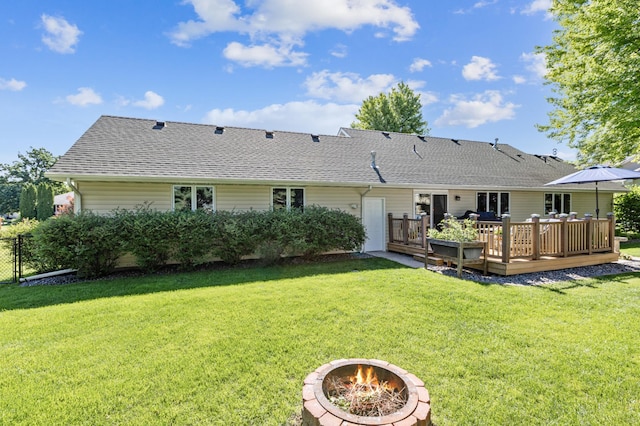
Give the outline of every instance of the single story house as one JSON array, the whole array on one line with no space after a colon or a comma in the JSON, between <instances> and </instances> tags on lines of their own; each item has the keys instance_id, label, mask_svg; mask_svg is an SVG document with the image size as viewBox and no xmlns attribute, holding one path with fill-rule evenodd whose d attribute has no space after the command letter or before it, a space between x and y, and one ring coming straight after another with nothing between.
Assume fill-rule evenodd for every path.
<instances>
[{"instance_id":1,"label":"single story house","mask_svg":"<svg viewBox=\"0 0 640 426\"><path fill-rule=\"evenodd\" d=\"M507 144L482 142L418 135L341 128L336 136L254 129L109 116L102 116L84 133L47 173L48 178L69 183L75 194L74 209L107 214L117 208L133 209L145 203L158 210L188 209L235 210L283 208L317 205L341 209L361 218L367 229L368 237L364 251L386 250L388 214L417 216L427 214L432 227L448 213L461 217L466 211L494 212L497 216L509 212L513 220L525 220L535 213L543 217L551 211L564 212L593 213L595 209L594 187L590 184L548 187L543 184L576 171L572 165L554 156L527 154ZM620 184L603 183L599 185L601 211L611 211L613 193L624 190Z\"/></svg>"}]
</instances>

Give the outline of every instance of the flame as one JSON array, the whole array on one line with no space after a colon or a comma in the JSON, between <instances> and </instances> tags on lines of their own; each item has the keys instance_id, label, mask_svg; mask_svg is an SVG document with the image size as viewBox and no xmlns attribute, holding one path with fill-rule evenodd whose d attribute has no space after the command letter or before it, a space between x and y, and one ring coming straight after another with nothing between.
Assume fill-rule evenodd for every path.
<instances>
[{"instance_id":1,"label":"flame","mask_svg":"<svg viewBox=\"0 0 640 426\"><path fill-rule=\"evenodd\" d=\"M379 386L378 378L373 366L365 367L364 369L362 365L358 365L354 375L349 377L350 381L354 384L361 385L366 385L371 387L375 387Z\"/></svg>"}]
</instances>

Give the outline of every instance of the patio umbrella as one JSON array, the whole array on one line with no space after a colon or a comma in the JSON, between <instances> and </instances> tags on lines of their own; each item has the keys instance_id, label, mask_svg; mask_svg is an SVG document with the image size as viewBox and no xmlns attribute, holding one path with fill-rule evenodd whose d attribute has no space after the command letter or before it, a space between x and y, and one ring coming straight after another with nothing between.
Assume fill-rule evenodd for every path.
<instances>
[{"instance_id":1,"label":"patio umbrella","mask_svg":"<svg viewBox=\"0 0 640 426\"><path fill-rule=\"evenodd\" d=\"M548 183L544 186L567 184L595 183L596 197L596 217L599 218L598 191L598 182L623 180L632 179L640 179L640 172L625 169L615 168L603 165L595 165L563 177Z\"/></svg>"}]
</instances>

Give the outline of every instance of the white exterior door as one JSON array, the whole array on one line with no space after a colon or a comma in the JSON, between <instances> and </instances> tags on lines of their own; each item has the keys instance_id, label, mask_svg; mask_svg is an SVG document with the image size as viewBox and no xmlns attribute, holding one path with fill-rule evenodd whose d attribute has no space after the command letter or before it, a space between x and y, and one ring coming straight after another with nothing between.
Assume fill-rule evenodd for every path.
<instances>
[{"instance_id":1,"label":"white exterior door","mask_svg":"<svg viewBox=\"0 0 640 426\"><path fill-rule=\"evenodd\" d=\"M365 227L367 235L367 238L364 245L364 251L386 251L385 224L385 198L375 198L365 197L363 200L363 223Z\"/></svg>"}]
</instances>

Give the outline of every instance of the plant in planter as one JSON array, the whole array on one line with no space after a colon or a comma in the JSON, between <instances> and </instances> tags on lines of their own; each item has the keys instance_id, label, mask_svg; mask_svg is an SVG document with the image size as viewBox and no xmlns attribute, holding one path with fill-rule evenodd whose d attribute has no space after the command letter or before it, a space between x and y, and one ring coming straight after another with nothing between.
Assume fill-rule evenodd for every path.
<instances>
[{"instance_id":1,"label":"plant in planter","mask_svg":"<svg viewBox=\"0 0 640 426\"><path fill-rule=\"evenodd\" d=\"M442 230L432 229L429 232L428 242L434 254L439 255L446 259L454 260L458 266L458 276L461 276L463 263L475 263L481 256L485 243L478 240L478 231L474 225L474 220L468 219L459 222L454 216L449 216L441 222Z\"/></svg>"}]
</instances>

